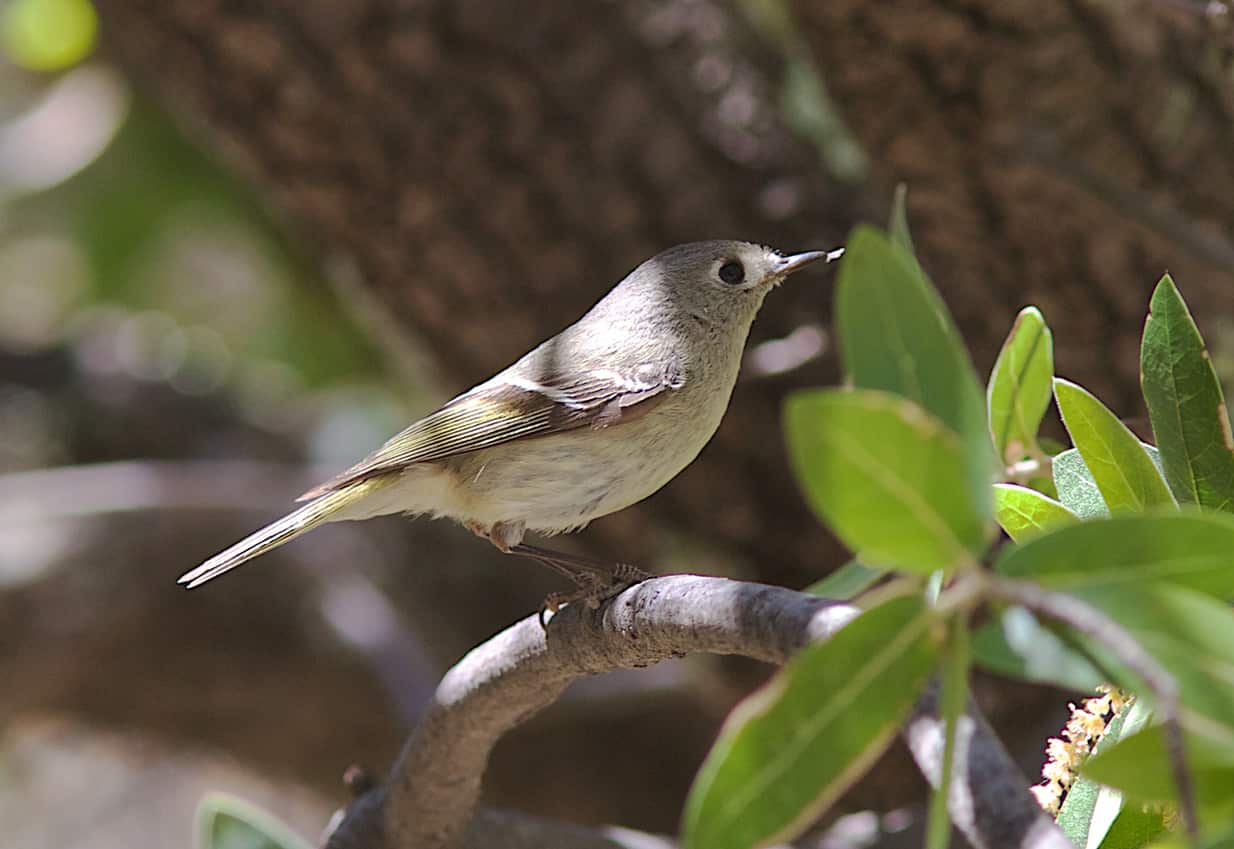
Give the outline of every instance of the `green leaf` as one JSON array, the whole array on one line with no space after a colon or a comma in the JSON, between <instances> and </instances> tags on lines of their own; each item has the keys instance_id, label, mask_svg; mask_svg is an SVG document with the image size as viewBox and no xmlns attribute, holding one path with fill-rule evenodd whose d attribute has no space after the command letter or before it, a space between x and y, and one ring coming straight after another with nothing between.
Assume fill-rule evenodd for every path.
<instances>
[{"instance_id":1,"label":"green leaf","mask_svg":"<svg viewBox=\"0 0 1234 849\"><path fill-rule=\"evenodd\" d=\"M836 315L845 372L853 386L895 393L919 404L959 435L964 447L964 472L973 493L969 498L978 505L988 504L992 459L982 393L969 356L943 303L911 254L871 227L858 227L848 242L836 284Z\"/></svg>"},{"instance_id":2,"label":"green leaf","mask_svg":"<svg viewBox=\"0 0 1234 849\"><path fill-rule=\"evenodd\" d=\"M1149 849L1234 849L1234 828L1224 826L1215 832L1205 835L1201 841L1197 844L1187 839L1185 835L1174 834L1150 845Z\"/></svg>"},{"instance_id":3,"label":"green leaf","mask_svg":"<svg viewBox=\"0 0 1234 849\"><path fill-rule=\"evenodd\" d=\"M842 566L826 577L805 588L804 592L821 597L841 601L851 600L873 586L886 574L886 570L866 566L858 561L854 560Z\"/></svg>"},{"instance_id":4,"label":"green leaf","mask_svg":"<svg viewBox=\"0 0 1234 849\"><path fill-rule=\"evenodd\" d=\"M1068 450L1068 446L1051 437L1038 434L1038 443L1044 453L1052 457L1056 456Z\"/></svg>"},{"instance_id":5,"label":"green leaf","mask_svg":"<svg viewBox=\"0 0 1234 849\"><path fill-rule=\"evenodd\" d=\"M1180 587L1161 585L1137 588L1127 587L1105 588L1083 596L1126 627L1142 647L1152 654L1178 684L1184 743L1201 810L1201 820L1226 821L1234 812L1234 615L1225 603ZM1131 735L1135 728L1130 716L1124 731L1125 740L1108 749L1104 746L1080 772L1139 801L1164 801L1172 798L1175 792L1160 725ZM1135 676L1111 662L1113 679L1133 681ZM1153 704L1153 694L1142 689L1135 708Z\"/></svg>"},{"instance_id":6,"label":"green leaf","mask_svg":"<svg viewBox=\"0 0 1234 849\"><path fill-rule=\"evenodd\" d=\"M1027 307L1020 311L992 369L987 390L989 427L999 459L1007 466L1037 452L1037 431L1051 399L1051 379L1053 375L1053 346L1052 335L1039 310L1034 307Z\"/></svg>"},{"instance_id":7,"label":"green leaf","mask_svg":"<svg viewBox=\"0 0 1234 849\"><path fill-rule=\"evenodd\" d=\"M1055 397L1065 425L1074 443L1092 474L1107 506L1112 514L1144 511L1149 508L1175 504L1174 500L1164 479L1137 437L1096 398L1078 385L1056 378L1054 382Z\"/></svg>"},{"instance_id":8,"label":"green leaf","mask_svg":"<svg viewBox=\"0 0 1234 849\"><path fill-rule=\"evenodd\" d=\"M1102 518L1110 516L1109 510L1093 477L1078 450L1072 448L1054 456L1052 466L1053 478L1061 504L1082 519Z\"/></svg>"},{"instance_id":9,"label":"green leaf","mask_svg":"<svg viewBox=\"0 0 1234 849\"><path fill-rule=\"evenodd\" d=\"M309 844L293 832L290 828L270 814L249 803L228 794L211 792L200 801L196 815L199 849L309 849Z\"/></svg>"},{"instance_id":10,"label":"green leaf","mask_svg":"<svg viewBox=\"0 0 1234 849\"><path fill-rule=\"evenodd\" d=\"M1078 846L1086 846L1092 811L1096 804L1100 785L1090 779L1079 777L1068 790L1057 818L1057 823L1071 841Z\"/></svg>"},{"instance_id":11,"label":"green leaf","mask_svg":"<svg viewBox=\"0 0 1234 849\"><path fill-rule=\"evenodd\" d=\"M938 651L929 631L934 618L918 597L900 597L867 611L823 643L806 648L766 685L734 709L696 778L686 803L682 832L686 849L747 849L791 838L809 825L868 769L890 742L934 666Z\"/></svg>"},{"instance_id":12,"label":"green leaf","mask_svg":"<svg viewBox=\"0 0 1234 849\"><path fill-rule=\"evenodd\" d=\"M1029 611L1021 607L1010 607L999 615L998 619L983 626L974 634L973 645L974 657L980 665L996 673L1033 682L1053 684L1064 689L1080 691L1092 691L1107 678L1089 659L1066 643L1059 635L1042 623Z\"/></svg>"},{"instance_id":13,"label":"green leaf","mask_svg":"<svg viewBox=\"0 0 1234 849\"><path fill-rule=\"evenodd\" d=\"M1078 522L1079 518L1060 503L1033 489L1016 485L999 483L994 486L994 508L997 521L1012 539L1018 542L1053 528Z\"/></svg>"},{"instance_id":14,"label":"green leaf","mask_svg":"<svg viewBox=\"0 0 1234 849\"><path fill-rule=\"evenodd\" d=\"M1097 847L1101 849L1140 849L1159 836L1166 832L1166 826L1162 812L1155 810L1147 810L1138 804L1126 804L1122 808Z\"/></svg>"},{"instance_id":15,"label":"green leaf","mask_svg":"<svg viewBox=\"0 0 1234 849\"><path fill-rule=\"evenodd\" d=\"M1109 510L1092 475L1078 451L1073 448L1057 453L1052 462L1053 480L1059 500L1063 505L1081 519L1104 518L1110 515ZM1161 469L1160 457L1155 446L1140 443L1157 467Z\"/></svg>"},{"instance_id":16,"label":"green leaf","mask_svg":"<svg viewBox=\"0 0 1234 849\"><path fill-rule=\"evenodd\" d=\"M1038 476L1027 479L1026 485L1030 488L1040 492L1050 498L1057 500L1059 495L1052 476Z\"/></svg>"},{"instance_id":17,"label":"green leaf","mask_svg":"<svg viewBox=\"0 0 1234 849\"><path fill-rule=\"evenodd\" d=\"M952 780L956 745L956 730L960 717L964 714L969 694L969 678L971 659L970 636L966 617L956 616L949 622L949 636L943 660L941 704L941 712L945 729L945 743L939 783L932 790L928 814L926 837L926 849L947 849L951 832L951 823L947 805Z\"/></svg>"},{"instance_id":18,"label":"green leaf","mask_svg":"<svg viewBox=\"0 0 1234 849\"><path fill-rule=\"evenodd\" d=\"M1141 345L1141 382L1155 438L1161 451L1166 478L1177 500L1234 512L1234 441L1221 387L1200 333L1169 275L1164 275L1154 291Z\"/></svg>"},{"instance_id":19,"label":"green leaf","mask_svg":"<svg viewBox=\"0 0 1234 849\"><path fill-rule=\"evenodd\" d=\"M1138 803L1125 801L1122 792L1102 784L1099 790L1089 829L1087 849L1138 849L1165 830L1165 823L1160 811L1149 811ZM1101 750L1111 748L1118 740L1141 731L1151 718L1152 712L1144 699L1137 699L1126 714L1116 739L1103 740ZM1080 776L1079 781L1091 781L1086 776Z\"/></svg>"},{"instance_id":20,"label":"green leaf","mask_svg":"<svg viewBox=\"0 0 1234 849\"><path fill-rule=\"evenodd\" d=\"M1222 513L1173 512L1155 515L1124 516L1063 527L1003 549L994 569L1011 577L1032 578L1048 589L1087 592L1143 582L1168 582L1223 598L1234 598L1234 518Z\"/></svg>"},{"instance_id":21,"label":"green leaf","mask_svg":"<svg viewBox=\"0 0 1234 849\"><path fill-rule=\"evenodd\" d=\"M796 474L813 508L864 563L924 573L972 562L986 544L985 512L966 481L964 450L953 432L916 405L894 395L868 390L814 390L794 394L787 402L785 415L789 452Z\"/></svg>"},{"instance_id":22,"label":"green leaf","mask_svg":"<svg viewBox=\"0 0 1234 849\"><path fill-rule=\"evenodd\" d=\"M1182 587L1159 585L1146 587L1108 587L1084 593L1083 597L1128 629L1143 648L1153 655L1178 683L1183 727L1204 741L1211 751L1224 750L1234 764L1234 614L1226 603Z\"/></svg>"},{"instance_id":23,"label":"green leaf","mask_svg":"<svg viewBox=\"0 0 1234 849\"><path fill-rule=\"evenodd\" d=\"M1091 518L1105 518L1109 516L1109 510L1091 473L1076 448L1069 448L1054 458L1054 486L1059 492L1059 502L1070 511L1084 520Z\"/></svg>"},{"instance_id":24,"label":"green leaf","mask_svg":"<svg viewBox=\"0 0 1234 849\"><path fill-rule=\"evenodd\" d=\"M899 246L907 253L915 256L915 250L907 219L907 184L899 183L896 187L893 199L888 231L893 242Z\"/></svg>"},{"instance_id":25,"label":"green leaf","mask_svg":"<svg viewBox=\"0 0 1234 849\"><path fill-rule=\"evenodd\" d=\"M1176 789L1166 755L1164 737L1160 726L1153 727L1123 738L1117 744L1088 760L1081 768L1081 774L1124 793L1128 799L1140 802L1168 802L1176 800ZM1194 782L1197 801L1203 806L1225 803L1234 798L1234 765L1215 760L1208 754L1203 742L1185 734L1184 747Z\"/></svg>"},{"instance_id":26,"label":"green leaf","mask_svg":"<svg viewBox=\"0 0 1234 849\"><path fill-rule=\"evenodd\" d=\"M1111 794L1107 787L1103 797L1101 785L1091 779L1081 776L1069 788L1057 818L1058 824L1076 846L1097 845L1117 813L1116 808L1103 823L1094 823L1099 803L1114 804L1121 808L1121 798ZM1129 713L1135 706L1135 702L1126 704L1118 714L1112 718L1095 751L1099 752L1114 745L1120 737ZM1093 825L1101 830L1101 834L1093 834Z\"/></svg>"},{"instance_id":27,"label":"green leaf","mask_svg":"<svg viewBox=\"0 0 1234 849\"><path fill-rule=\"evenodd\" d=\"M97 40L98 20L94 7L88 0L13 0L0 8L0 51L13 63L29 70L42 72L61 71L80 62L90 54Z\"/></svg>"}]
</instances>

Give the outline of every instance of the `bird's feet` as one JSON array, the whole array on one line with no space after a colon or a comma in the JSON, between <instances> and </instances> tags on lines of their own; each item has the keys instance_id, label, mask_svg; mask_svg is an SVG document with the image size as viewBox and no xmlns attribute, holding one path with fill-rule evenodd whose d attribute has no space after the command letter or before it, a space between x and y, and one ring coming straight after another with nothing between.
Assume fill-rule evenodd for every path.
<instances>
[{"instance_id":1,"label":"bird's feet","mask_svg":"<svg viewBox=\"0 0 1234 849\"><path fill-rule=\"evenodd\" d=\"M591 609L599 608L600 603L614 596L628 587L650 578L650 574L631 564L605 561L580 555L558 552L527 544L521 543L510 547L510 553L533 559L575 582L576 590L568 593L554 593L545 598L540 610L539 619L542 628L547 628L547 614L556 613L563 605L581 601Z\"/></svg>"}]
</instances>

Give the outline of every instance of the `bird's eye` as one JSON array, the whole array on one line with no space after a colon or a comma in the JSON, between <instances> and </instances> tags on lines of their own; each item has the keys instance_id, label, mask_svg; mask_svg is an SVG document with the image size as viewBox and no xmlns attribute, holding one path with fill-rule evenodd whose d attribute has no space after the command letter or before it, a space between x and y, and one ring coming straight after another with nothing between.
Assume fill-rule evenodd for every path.
<instances>
[{"instance_id":1,"label":"bird's eye","mask_svg":"<svg viewBox=\"0 0 1234 849\"><path fill-rule=\"evenodd\" d=\"M745 271L741 263L737 261L729 261L722 265L718 271L718 276L724 283L732 285L740 284L745 279Z\"/></svg>"}]
</instances>

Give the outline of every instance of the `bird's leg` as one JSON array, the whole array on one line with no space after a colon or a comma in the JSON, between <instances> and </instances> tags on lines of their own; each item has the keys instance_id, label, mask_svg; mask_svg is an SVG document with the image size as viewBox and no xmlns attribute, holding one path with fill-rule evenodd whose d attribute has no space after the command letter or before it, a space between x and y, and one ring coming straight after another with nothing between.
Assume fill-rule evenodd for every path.
<instances>
[{"instance_id":1,"label":"bird's leg","mask_svg":"<svg viewBox=\"0 0 1234 849\"><path fill-rule=\"evenodd\" d=\"M510 547L507 552L535 560L570 578L582 588L596 583L623 584L636 583L651 577L649 573L631 564L598 559L578 554L560 552L521 542Z\"/></svg>"},{"instance_id":2,"label":"bird's leg","mask_svg":"<svg viewBox=\"0 0 1234 849\"><path fill-rule=\"evenodd\" d=\"M631 564L603 560L582 555L554 551L522 542L525 528L522 523L500 522L488 527L469 521L466 526L476 535L489 539L494 546L505 553L519 555L536 561L572 581L576 586L575 592L550 594L541 605L540 624L545 625L545 612L554 613L563 605L578 601L584 602L593 610L603 601L631 585L647 579L650 574Z\"/></svg>"},{"instance_id":3,"label":"bird's leg","mask_svg":"<svg viewBox=\"0 0 1234 849\"><path fill-rule=\"evenodd\" d=\"M524 543L520 543L510 548L509 553L532 559L570 578L578 587L573 593L554 593L549 595L542 604L539 617L542 627L546 626L545 613L554 613L563 605L582 600L591 610L597 608L600 603L632 585L648 579L652 575L632 564L600 560L582 555L563 553Z\"/></svg>"}]
</instances>

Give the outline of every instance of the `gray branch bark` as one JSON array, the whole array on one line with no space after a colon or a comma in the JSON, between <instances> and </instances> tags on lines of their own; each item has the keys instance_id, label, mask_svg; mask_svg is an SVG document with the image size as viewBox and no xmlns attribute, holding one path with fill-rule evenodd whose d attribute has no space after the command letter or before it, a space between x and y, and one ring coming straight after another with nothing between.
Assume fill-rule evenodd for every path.
<instances>
[{"instance_id":1,"label":"gray branch bark","mask_svg":"<svg viewBox=\"0 0 1234 849\"><path fill-rule=\"evenodd\" d=\"M806 644L828 638L860 613L857 608L777 587L710 577L680 575L650 580L628 589L594 612L572 604L555 616L545 634L533 616L520 622L468 653L441 681L431 708L407 741L386 783L360 794L327 839L327 849L361 846L380 849L497 845L483 841L486 819L473 818L483 772L490 753L500 736L553 702L572 680L609 671L643 667L692 652L738 654L780 665ZM1066 849L1071 844L1028 795L1026 782L974 706L964 720L950 807L954 823L977 849ZM932 690L920 699L906 727L905 738L920 769L929 780L936 782L942 755L942 725ZM554 845L598 845L564 838Z\"/></svg>"}]
</instances>

